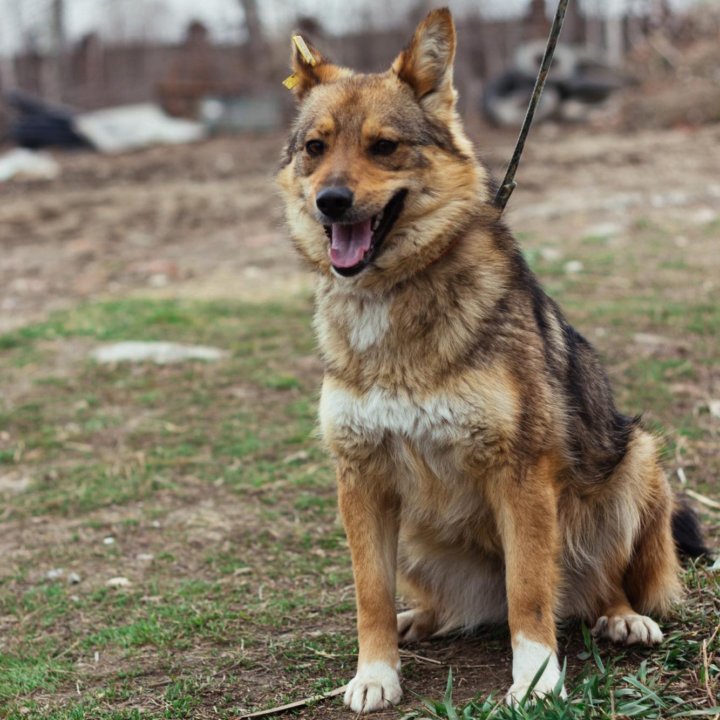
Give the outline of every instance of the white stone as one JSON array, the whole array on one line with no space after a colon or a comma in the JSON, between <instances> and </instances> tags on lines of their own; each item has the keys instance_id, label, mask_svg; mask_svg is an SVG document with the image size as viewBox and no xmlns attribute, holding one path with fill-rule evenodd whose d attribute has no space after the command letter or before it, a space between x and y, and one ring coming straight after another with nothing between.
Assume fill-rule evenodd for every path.
<instances>
[{"instance_id":1,"label":"white stone","mask_svg":"<svg viewBox=\"0 0 720 720\"><path fill-rule=\"evenodd\" d=\"M106 583L107 587L121 588L130 586L131 584L127 577L118 576L109 579Z\"/></svg>"},{"instance_id":2,"label":"white stone","mask_svg":"<svg viewBox=\"0 0 720 720\"><path fill-rule=\"evenodd\" d=\"M140 362L151 362L157 364L168 364L191 360L216 361L228 355L225 351L212 347L180 344L169 342L157 342L125 341L99 347L92 351L91 357L99 363Z\"/></svg>"},{"instance_id":3,"label":"white stone","mask_svg":"<svg viewBox=\"0 0 720 720\"><path fill-rule=\"evenodd\" d=\"M708 401L708 408L711 415L712 416L720 419L720 400L716 399Z\"/></svg>"},{"instance_id":4,"label":"white stone","mask_svg":"<svg viewBox=\"0 0 720 720\"><path fill-rule=\"evenodd\" d=\"M563 253L560 249L553 247L544 247L540 249L540 255L543 260L550 262L558 261L563 257Z\"/></svg>"},{"instance_id":5,"label":"white stone","mask_svg":"<svg viewBox=\"0 0 720 720\"><path fill-rule=\"evenodd\" d=\"M20 493L27 489L30 485L30 479L28 476L15 472L12 472L0 475L0 493L5 492Z\"/></svg>"},{"instance_id":6,"label":"white stone","mask_svg":"<svg viewBox=\"0 0 720 720\"><path fill-rule=\"evenodd\" d=\"M566 274L576 274L582 271L584 267L582 262L577 260L572 260L564 263L564 270Z\"/></svg>"},{"instance_id":7,"label":"white stone","mask_svg":"<svg viewBox=\"0 0 720 720\"><path fill-rule=\"evenodd\" d=\"M689 216L690 221L698 225L704 225L715 221L719 216L716 211L708 207L704 207L690 213Z\"/></svg>"},{"instance_id":8,"label":"white stone","mask_svg":"<svg viewBox=\"0 0 720 720\"><path fill-rule=\"evenodd\" d=\"M61 171L60 165L49 155L25 149L16 148L0 156L0 182L16 179L51 180L58 177Z\"/></svg>"},{"instance_id":9,"label":"white stone","mask_svg":"<svg viewBox=\"0 0 720 720\"><path fill-rule=\"evenodd\" d=\"M598 237L609 238L620 234L624 229L624 227L618 223L610 222L603 222L587 227L585 231L586 235L592 237Z\"/></svg>"}]
</instances>

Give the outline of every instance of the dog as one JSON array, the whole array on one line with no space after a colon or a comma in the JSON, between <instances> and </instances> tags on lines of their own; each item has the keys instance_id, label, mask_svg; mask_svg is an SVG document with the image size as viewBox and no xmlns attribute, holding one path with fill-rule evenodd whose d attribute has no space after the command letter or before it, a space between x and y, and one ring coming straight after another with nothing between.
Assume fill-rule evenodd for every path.
<instances>
[{"instance_id":1,"label":"dog","mask_svg":"<svg viewBox=\"0 0 720 720\"><path fill-rule=\"evenodd\" d=\"M508 703L556 692L566 697L557 653L556 621L572 617L591 623L594 634L619 643L657 645L664 636L650 615L663 616L681 596L678 548L700 553L704 548L695 515L674 496L659 464L657 439L616 409L609 383L593 348L567 321L557 304L543 292L493 203L493 181L478 161L457 113L452 70L457 37L449 10L431 11L387 72L363 75L333 64L313 47L294 48L291 63L298 111L277 175L292 243L317 275L315 326L325 370L319 406L320 430L336 464L339 507L351 553L356 590L359 655L356 675L347 686L344 701L356 713L375 711L401 701L399 644L489 623L509 623L513 657ZM412 609L395 615L396 585L413 601Z\"/></svg>"}]
</instances>

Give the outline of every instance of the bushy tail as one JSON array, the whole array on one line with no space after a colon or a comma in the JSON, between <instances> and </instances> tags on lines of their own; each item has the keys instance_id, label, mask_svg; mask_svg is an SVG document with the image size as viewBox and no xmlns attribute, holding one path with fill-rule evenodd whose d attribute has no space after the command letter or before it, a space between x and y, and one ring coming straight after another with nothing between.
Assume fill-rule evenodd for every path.
<instances>
[{"instance_id":1,"label":"bushy tail","mask_svg":"<svg viewBox=\"0 0 720 720\"><path fill-rule=\"evenodd\" d=\"M704 541L698 517L684 496L677 496L672 517L672 533L678 552L691 558L697 558L703 556L710 559L710 552Z\"/></svg>"}]
</instances>

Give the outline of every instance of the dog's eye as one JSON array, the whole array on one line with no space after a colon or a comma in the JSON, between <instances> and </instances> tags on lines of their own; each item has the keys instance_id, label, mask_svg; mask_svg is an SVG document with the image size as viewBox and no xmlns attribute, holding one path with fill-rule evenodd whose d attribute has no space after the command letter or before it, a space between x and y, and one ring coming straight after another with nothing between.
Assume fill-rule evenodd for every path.
<instances>
[{"instance_id":1,"label":"dog's eye","mask_svg":"<svg viewBox=\"0 0 720 720\"><path fill-rule=\"evenodd\" d=\"M370 152L374 155L381 156L388 156L394 153L398 146L398 142L385 139L380 139L373 143L370 148Z\"/></svg>"},{"instance_id":2,"label":"dog's eye","mask_svg":"<svg viewBox=\"0 0 720 720\"><path fill-rule=\"evenodd\" d=\"M325 145L323 141L317 140L311 140L306 143L305 148L308 154L312 157L317 157L323 154L325 149Z\"/></svg>"}]
</instances>

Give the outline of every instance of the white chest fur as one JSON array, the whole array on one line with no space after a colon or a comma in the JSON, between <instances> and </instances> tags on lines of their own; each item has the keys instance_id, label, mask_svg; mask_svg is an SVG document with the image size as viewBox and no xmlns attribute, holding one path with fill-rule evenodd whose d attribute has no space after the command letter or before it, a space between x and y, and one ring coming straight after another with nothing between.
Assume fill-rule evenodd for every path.
<instances>
[{"instance_id":1,"label":"white chest fur","mask_svg":"<svg viewBox=\"0 0 720 720\"><path fill-rule=\"evenodd\" d=\"M326 434L341 431L349 432L372 443L378 442L386 432L412 440L421 440L431 436L446 440L462 431L471 419L467 404L457 400L452 401L443 395L434 395L418 400L405 396L391 393L379 388L374 388L359 398L348 391L327 385L323 387L320 404L320 419L323 430Z\"/></svg>"},{"instance_id":2,"label":"white chest fur","mask_svg":"<svg viewBox=\"0 0 720 720\"><path fill-rule=\"evenodd\" d=\"M349 343L355 351L361 352L380 342L390 327L390 303L383 299L368 299L357 301L353 312L349 312L346 319Z\"/></svg>"},{"instance_id":3,"label":"white chest fur","mask_svg":"<svg viewBox=\"0 0 720 720\"><path fill-rule=\"evenodd\" d=\"M345 436L352 438L353 444L364 441L367 445L377 445L387 433L422 445L433 441L444 445L466 441L482 442L503 433L505 427L512 424L517 409L516 398L501 385L477 383L471 388L467 386L463 394L440 391L418 398L402 393L395 393L376 387L359 396L326 379L321 395L319 413L324 437L340 440Z\"/></svg>"},{"instance_id":4,"label":"white chest fur","mask_svg":"<svg viewBox=\"0 0 720 720\"><path fill-rule=\"evenodd\" d=\"M391 329L391 310L392 302L390 298L364 293L349 292L337 287L333 287L325 292L318 292L318 311L315 316L315 327L321 347L329 351L333 348L338 348L337 343L347 342L352 353L362 353L374 346L380 345Z\"/></svg>"}]
</instances>

